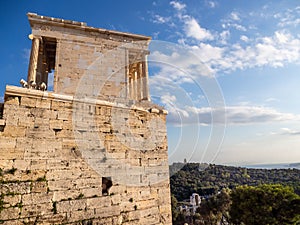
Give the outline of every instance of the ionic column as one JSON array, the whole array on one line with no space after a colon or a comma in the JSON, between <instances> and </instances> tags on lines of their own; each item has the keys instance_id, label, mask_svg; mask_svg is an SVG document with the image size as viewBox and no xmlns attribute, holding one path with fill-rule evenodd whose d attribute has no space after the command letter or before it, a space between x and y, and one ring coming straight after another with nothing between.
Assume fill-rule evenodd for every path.
<instances>
[{"instance_id":1,"label":"ionic column","mask_svg":"<svg viewBox=\"0 0 300 225\"><path fill-rule=\"evenodd\" d=\"M144 55L144 59L142 63L143 71L143 87L142 92L143 90L143 95L142 99L145 100L151 101L150 100L149 89L148 72L148 68L147 55Z\"/></svg>"},{"instance_id":2,"label":"ionic column","mask_svg":"<svg viewBox=\"0 0 300 225\"><path fill-rule=\"evenodd\" d=\"M125 86L126 84L125 88L126 88L125 92L125 96L127 99L130 95L129 90L129 54L128 49L125 49Z\"/></svg>"},{"instance_id":3,"label":"ionic column","mask_svg":"<svg viewBox=\"0 0 300 225\"><path fill-rule=\"evenodd\" d=\"M133 84L134 80L133 82L133 76L134 76L132 72L131 75L129 79L129 86L130 84L129 91L129 95L130 99L134 99L134 94L133 90L134 86Z\"/></svg>"},{"instance_id":4,"label":"ionic column","mask_svg":"<svg viewBox=\"0 0 300 225\"><path fill-rule=\"evenodd\" d=\"M39 48L39 52L37 65L36 72L36 78L35 83L36 81L37 85L40 85L43 81L44 72L43 67L44 69L43 61L43 57L44 53L42 48L40 46ZM40 40L39 46L43 44L41 42Z\"/></svg>"},{"instance_id":5,"label":"ionic column","mask_svg":"<svg viewBox=\"0 0 300 225\"><path fill-rule=\"evenodd\" d=\"M27 81L29 86L34 85L36 85L36 77L38 61L39 51L40 39L31 35L30 34L29 38L32 39L32 43L30 59L28 71L28 76Z\"/></svg>"},{"instance_id":6,"label":"ionic column","mask_svg":"<svg viewBox=\"0 0 300 225\"><path fill-rule=\"evenodd\" d=\"M56 42L56 55L55 57L56 59L55 71L53 85L53 91L56 92L60 92L63 90L59 90L59 85L60 87L58 79L60 72L60 66L56 66L58 63L56 62L60 62L60 58L61 52L60 54L61 44L62 40L61 39L57 39ZM47 74L47 83L48 81L48 72ZM48 69L47 67L47 70L49 73ZM49 85L48 83L47 86Z\"/></svg>"},{"instance_id":7,"label":"ionic column","mask_svg":"<svg viewBox=\"0 0 300 225\"><path fill-rule=\"evenodd\" d=\"M143 66L141 61L139 64L138 62L138 76L139 74L138 79L138 96L137 94L138 100L142 100L143 98L143 89L144 89L143 85L144 87L143 82Z\"/></svg>"},{"instance_id":8,"label":"ionic column","mask_svg":"<svg viewBox=\"0 0 300 225\"><path fill-rule=\"evenodd\" d=\"M137 73L136 69L133 73L133 99L136 100L137 100Z\"/></svg>"},{"instance_id":9,"label":"ionic column","mask_svg":"<svg viewBox=\"0 0 300 225\"><path fill-rule=\"evenodd\" d=\"M45 56L43 56L42 69L42 82L44 82L47 86L48 84L48 72L51 72L49 71L48 70L48 66Z\"/></svg>"}]
</instances>

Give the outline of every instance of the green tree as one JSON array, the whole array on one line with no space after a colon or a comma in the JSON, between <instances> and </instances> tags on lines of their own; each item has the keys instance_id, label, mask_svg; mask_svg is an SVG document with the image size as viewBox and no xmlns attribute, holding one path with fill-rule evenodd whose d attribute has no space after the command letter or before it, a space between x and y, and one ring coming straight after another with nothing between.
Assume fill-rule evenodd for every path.
<instances>
[{"instance_id":1,"label":"green tree","mask_svg":"<svg viewBox=\"0 0 300 225\"><path fill-rule=\"evenodd\" d=\"M171 202L172 218L173 222L175 222L176 221L179 214L179 211L177 207L178 202L176 198L172 193L171 195Z\"/></svg>"},{"instance_id":2,"label":"green tree","mask_svg":"<svg viewBox=\"0 0 300 225\"><path fill-rule=\"evenodd\" d=\"M232 203L229 212L231 219L231 223L239 225L239 224L254 225L258 224L263 225L273 224L271 225L295 224L295 225L300 223L300 196L296 194L292 188L287 186L265 184L254 187L250 186L242 186L238 187L231 192L231 197Z\"/></svg>"},{"instance_id":3,"label":"green tree","mask_svg":"<svg viewBox=\"0 0 300 225\"><path fill-rule=\"evenodd\" d=\"M222 224L227 222L229 216L228 212L230 207L231 200L230 199L230 190L228 189L223 189L220 193L213 196L205 200L201 203L199 209L198 207L197 212L201 215L202 219L202 224L209 225Z\"/></svg>"}]
</instances>

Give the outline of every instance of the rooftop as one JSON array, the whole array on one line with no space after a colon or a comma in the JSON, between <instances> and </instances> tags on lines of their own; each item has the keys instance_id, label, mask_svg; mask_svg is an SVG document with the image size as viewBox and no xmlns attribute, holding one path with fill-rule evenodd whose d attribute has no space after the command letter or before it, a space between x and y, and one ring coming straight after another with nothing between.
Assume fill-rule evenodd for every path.
<instances>
[{"instance_id":1,"label":"rooftop","mask_svg":"<svg viewBox=\"0 0 300 225\"><path fill-rule=\"evenodd\" d=\"M35 13L27 13L27 14L31 27L35 24L42 23L44 24L45 22L49 23L54 26L69 27L69 28L78 29L90 32L97 32L103 34L109 34L133 38L139 40L151 40L151 37L142 35L135 34L124 32L110 30L99 28L98 28L87 26L87 23L83 22L79 22L70 20L68 20L57 18L50 17L39 15Z\"/></svg>"}]
</instances>

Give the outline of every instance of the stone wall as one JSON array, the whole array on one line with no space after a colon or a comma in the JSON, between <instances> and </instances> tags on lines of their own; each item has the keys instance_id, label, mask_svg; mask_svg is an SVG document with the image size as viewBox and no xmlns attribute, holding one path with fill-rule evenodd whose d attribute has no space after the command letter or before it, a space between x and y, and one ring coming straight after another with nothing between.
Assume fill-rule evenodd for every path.
<instances>
[{"instance_id":1,"label":"stone wall","mask_svg":"<svg viewBox=\"0 0 300 225\"><path fill-rule=\"evenodd\" d=\"M102 101L81 102L72 96L62 95L30 89L7 86L5 96L4 113L0 133L0 221L4 224L143 224L171 224L170 196L167 151L167 141L164 111L149 102L137 104L131 106ZM107 180L111 181L112 186L107 189Z\"/></svg>"},{"instance_id":2,"label":"stone wall","mask_svg":"<svg viewBox=\"0 0 300 225\"><path fill-rule=\"evenodd\" d=\"M118 32L89 27L84 23L41 16L29 13L28 16L32 30L30 37L32 44L27 80L20 80L22 87L6 86L4 105L0 103L0 223L7 224L138 224L144 225L171 224L171 215L166 122L166 110L150 102L148 85L147 50L150 38L145 36ZM46 90L50 84L48 76L54 69L54 84L53 93Z\"/></svg>"}]
</instances>

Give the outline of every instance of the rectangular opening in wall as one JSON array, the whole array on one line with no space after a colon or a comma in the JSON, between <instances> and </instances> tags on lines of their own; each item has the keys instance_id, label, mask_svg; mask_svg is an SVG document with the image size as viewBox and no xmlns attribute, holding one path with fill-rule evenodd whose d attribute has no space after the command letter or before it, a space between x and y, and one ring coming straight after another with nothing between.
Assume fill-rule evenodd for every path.
<instances>
[{"instance_id":1,"label":"rectangular opening in wall","mask_svg":"<svg viewBox=\"0 0 300 225\"><path fill-rule=\"evenodd\" d=\"M49 91L53 91L54 79L54 75L55 71L53 70L52 69L50 73L48 73L48 86L47 90Z\"/></svg>"},{"instance_id":2,"label":"rectangular opening in wall","mask_svg":"<svg viewBox=\"0 0 300 225\"><path fill-rule=\"evenodd\" d=\"M0 102L0 119L3 119L4 103Z\"/></svg>"},{"instance_id":3,"label":"rectangular opening in wall","mask_svg":"<svg viewBox=\"0 0 300 225\"><path fill-rule=\"evenodd\" d=\"M109 190L112 186L112 182L111 177L102 177L102 195L107 195L109 194Z\"/></svg>"},{"instance_id":4,"label":"rectangular opening in wall","mask_svg":"<svg viewBox=\"0 0 300 225\"><path fill-rule=\"evenodd\" d=\"M56 54L57 41L55 38L43 37L42 38L42 43L40 46L39 53L39 57L38 64L36 81L38 89L45 90L53 90L53 84L55 68Z\"/></svg>"},{"instance_id":5,"label":"rectangular opening in wall","mask_svg":"<svg viewBox=\"0 0 300 225\"><path fill-rule=\"evenodd\" d=\"M46 37L45 40L44 44L46 57L45 64L46 62L46 72L47 72L46 76L47 76L45 80L48 82L46 83L48 87L47 89L49 90L53 90L53 84L55 68L56 54L57 40L54 38L50 38Z\"/></svg>"}]
</instances>

